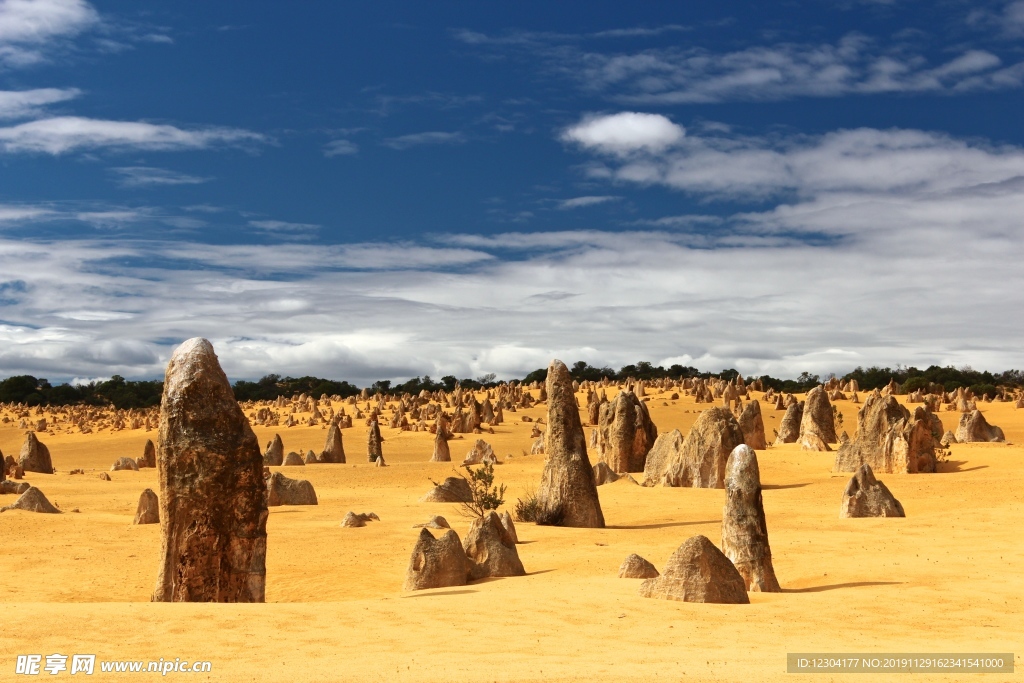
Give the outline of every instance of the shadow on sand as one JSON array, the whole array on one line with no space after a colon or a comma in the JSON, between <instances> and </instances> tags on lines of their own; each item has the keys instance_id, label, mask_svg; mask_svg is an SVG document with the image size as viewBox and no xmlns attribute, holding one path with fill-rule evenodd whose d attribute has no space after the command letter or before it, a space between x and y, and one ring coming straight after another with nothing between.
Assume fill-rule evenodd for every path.
<instances>
[{"instance_id":1,"label":"shadow on sand","mask_svg":"<svg viewBox=\"0 0 1024 683\"><path fill-rule=\"evenodd\" d=\"M782 593L811 593L850 588L891 585L901 585L906 582L867 581L866 581L864 582L853 582L820 586L814 586L796 589L782 589Z\"/></svg>"},{"instance_id":2,"label":"shadow on sand","mask_svg":"<svg viewBox=\"0 0 1024 683\"><path fill-rule=\"evenodd\" d=\"M988 468L988 465L979 465L974 467L964 468L963 465L967 464L967 461L948 461L939 464L937 469L938 473L953 473L968 472Z\"/></svg>"},{"instance_id":3,"label":"shadow on sand","mask_svg":"<svg viewBox=\"0 0 1024 683\"><path fill-rule=\"evenodd\" d=\"M402 599L411 598L417 598L439 596L459 595L464 594L471 594L479 591L474 590L464 590L435 591L437 592L417 592L414 594L401 596Z\"/></svg>"},{"instance_id":4,"label":"shadow on sand","mask_svg":"<svg viewBox=\"0 0 1024 683\"><path fill-rule=\"evenodd\" d=\"M611 525L604 527L607 529L624 530L660 529L665 528L707 524L717 524L722 522L719 518L714 520L695 521L685 522L672 522L655 524L641 525Z\"/></svg>"},{"instance_id":5,"label":"shadow on sand","mask_svg":"<svg viewBox=\"0 0 1024 683\"><path fill-rule=\"evenodd\" d=\"M787 484L783 485L762 485L762 490L780 490L800 488L805 487L810 485L809 481L808 483Z\"/></svg>"}]
</instances>

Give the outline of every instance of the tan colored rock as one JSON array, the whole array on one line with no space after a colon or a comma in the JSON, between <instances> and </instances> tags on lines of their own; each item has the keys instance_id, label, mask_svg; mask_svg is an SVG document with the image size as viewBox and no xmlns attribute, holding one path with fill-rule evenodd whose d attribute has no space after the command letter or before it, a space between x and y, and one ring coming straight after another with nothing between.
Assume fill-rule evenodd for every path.
<instances>
[{"instance_id":1,"label":"tan colored rock","mask_svg":"<svg viewBox=\"0 0 1024 683\"><path fill-rule=\"evenodd\" d=\"M283 461L283 466L305 466L305 463L301 455L291 450L285 457Z\"/></svg>"},{"instance_id":2,"label":"tan colored rock","mask_svg":"<svg viewBox=\"0 0 1024 683\"><path fill-rule=\"evenodd\" d=\"M726 485L726 502L723 513L722 536L722 551L730 560L743 578L747 591L762 592L781 592L773 567L763 505L758 463L755 451L745 444L734 448L727 464Z\"/></svg>"},{"instance_id":3,"label":"tan colored rock","mask_svg":"<svg viewBox=\"0 0 1024 683\"><path fill-rule=\"evenodd\" d=\"M472 490L467 480L461 477L447 477L441 484L436 484L434 488L421 498L420 502L472 502Z\"/></svg>"},{"instance_id":4,"label":"tan colored rock","mask_svg":"<svg viewBox=\"0 0 1024 683\"><path fill-rule=\"evenodd\" d=\"M470 562L456 532L449 529L439 538L435 538L425 527L420 533L409 563L403 589L409 591L467 585L469 577Z\"/></svg>"},{"instance_id":5,"label":"tan colored rock","mask_svg":"<svg viewBox=\"0 0 1024 683\"><path fill-rule=\"evenodd\" d=\"M800 426L802 421L804 406L804 402L793 402L788 406L779 427L777 437L775 441L776 446L782 445L788 443L794 443L799 439L800 433Z\"/></svg>"},{"instance_id":6,"label":"tan colored rock","mask_svg":"<svg viewBox=\"0 0 1024 683\"><path fill-rule=\"evenodd\" d=\"M209 341L195 337L183 343L172 355L165 376L160 413L158 467L160 485L161 563L153 600L172 602L263 602L265 594L266 523L268 514L262 460L258 441L239 406Z\"/></svg>"},{"instance_id":7,"label":"tan colored rock","mask_svg":"<svg viewBox=\"0 0 1024 683\"><path fill-rule=\"evenodd\" d=\"M472 447L468 452L462 464L464 465L497 464L497 458L491 445L482 439L477 439Z\"/></svg>"},{"instance_id":8,"label":"tan colored rock","mask_svg":"<svg viewBox=\"0 0 1024 683\"><path fill-rule=\"evenodd\" d=\"M616 473L643 472L647 454L658 436L657 429L650 417L646 404L630 391L619 392L614 401L600 405L598 440L598 458L609 466Z\"/></svg>"},{"instance_id":9,"label":"tan colored rock","mask_svg":"<svg viewBox=\"0 0 1024 683\"><path fill-rule=\"evenodd\" d=\"M837 443L838 439L835 429L835 416L827 392L823 387L819 386L808 392L804 405L800 428L800 436L812 434L818 437L826 444Z\"/></svg>"},{"instance_id":10,"label":"tan colored rock","mask_svg":"<svg viewBox=\"0 0 1024 683\"><path fill-rule=\"evenodd\" d=\"M146 524L156 524L160 522L159 509L159 501L156 493L151 489L147 488L142 493L139 500L135 517L133 523L137 525Z\"/></svg>"},{"instance_id":11,"label":"tan colored rock","mask_svg":"<svg viewBox=\"0 0 1024 683\"><path fill-rule=\"evenodd\" d=\"M434 515L426 523L414 525L414 528L446 529L450 528L449 524L443 516Z\"/></svg>"},{"instance_id":12,"label":"tan colored rock","mask_svg":"<svg viewBox=\"0 0 1024 683\"><path fill-rule=\"evenodd\" d=\"M546 446L548 456L537 495L539 509L538 523L558 526L603 528L605 523L593 476L593 471L587 453L584 434L572 387L572 379L566 366L560 360L554 360L549 367L546 383L546 392L548 404L548 428Z\"/></svg>"},{"instance_id":13,"label":"tan colored rock","mask_svg":"<svg viewBox=\"0 0 1024 683\"><path fill-rule=\"evenodd\" d=\"M341 431L337 423L332 422L328 428L328 432L326 436L325 445L318 458L319 462L324 463L345 464L346 460Z\"/></svg>"},{"instance_id":14,"label":"tan colored rock","mask_svg":"<svg viewBox=\"0 0 1024 683\"><path fill-rule=\"evenodd\" d=\"M724 488L726 465L729 456L735 447L744 443L743 434L736 419L728 409L715 407L702 412L686 437L679 453L667 466L661 482L666 486L704 488Z\"/></svg>"},{"instance_id":15,"label":"tan colored rock","mask_svg":"<svg viewBox=\"0 0 1024 683\"><path fill-rule=\"evenodd\" d=\"M137 461L129 457L121 457L111 465L110 471L138 471L139 469Z\"/></svg>"},{"instance_id":16,"label":"tan colored rock","mask_svg":"<svg viewBox=\"0 0 1024 683\"><path fill-rule=\"evenodd\" d=\"M54 471L49 450L42 442L40 442L34 432L28 432L20 452L19 465L27 472L33 472L47 474L53 474Z\"/></svg>"},{"instance_id":17,"label":"tan colored rock","mask_svg":"<svg viewBox=\"0 0 1024 683\"><path fill-rule=\"evenodd\" d=\"M443 422L439 422L435 435L433 453L431 458L431 462L447 462L451 461L450 449L448 443L449 435L446 428L444 427Z\"/></svg>"},{"instance_id":18,"label":"tan colored rock","mask_svg":"<svg viewBox=\"0 0 1024 683\"><path fill-rule=\"evenodd\" d=\"M379 517L374 512L366 513L359 513L359 514L349 511L345 516L340 525L341 527L354 528L361 528L366 526L369 521L380 521Z\"/></svg>"},{"instance_id":19,"label":"tan colored rock","mask_svg":"<svg viewBox=\"0 0 1024 683\"><path fill-rule=\"evenodd\" d=\"M755 399L746 403L737 419L744 437L744 442L751 448L758 450L762 450L767 448L764 426L759 402Z\"/></svg>"},{"instance_id":20,"label":"tan colored rock","mask_svg":"<svg viewBox=\"0 0 1024 683\"><path fill-rule=\"evenodd\" d=\"M500 520L502 524L514 543L518 544L519 542L515 525L512 517L507 510L501 513Z\"/></svg>"},{"instance_id":21,"label":"tan colored rock","mask_svg":"<svg viewBox=\"0 0 1024 683\"><path fill-rule=\"evenodd\" d=\"M290 479L280 472L273 472L267 479L267 503L269 507L287 505L317 505L318 501L313 485L307 480Z\"/></svg>"},{"instance_id":22,"label":"tan colored rock","mask_svg":"<svg viewBox=\"0 0 1024 683\"><path fill-rule=\"evenodd\" d=\"M882 482L876 479L870 465L865 463L859 467L853 478L849 482L843 494L839 518L878 517L906 517L903 507Z\"/></svg>"},{"instance_id":23,"label":"tan colored rock","mask_svg":"<svg viewBox=\"0 0 1024 683\"><path fill-rule=\"evenodd\" d=\"M617 481L619 479L619 475L612 470L606 462L602 461L597 463L593 467L595 484L599 486Z\"/></svg>"},{"instance_id":24,"label":"tan colored rock","mask_svg":"<svg viewBox=\"0 0 1024 683\"><path fill-rule=\"evenodd\" d=\"M679 547L668 560L661 575L644 581L639 588L639 594L643 597L703 603L750 604L743 578L729 559L706 537L698 535L690 538Z\"/></svg>"},{"instance_id":25,"label":"tan colored rock","mask_svg":"<svg viewBox=\"0 0 1024 683\"><path fill-rule=\"evenodd\" d=\"M955 434L958 443L983 442L1002 442L1006 440L1001 428L989 424L982 413L976 409L962 415Z\"/></svg>"},{"instance_id":26,"label":"tan colored rock","mask_svg":"<svg viewBox=\"0 0 1024 683\"><path fill-rule=\"evenodd\" d=\"M62 512L57 508L51 504L41 490L31 485L15 502L10 505L0 508L0 512L4 512L10 510L20 510L32 512L56 514Z\"/></svg>"},{"instance_id":27,"label":"tan colored rock","mask_svg":"<svg viewBox=\"0 0 1024 683\"><path fill-rule=\"evenodd\" d=\"M681 456L684 438L680 430L676 429L658 437L647 456L642 486L654 486L660 483L669 463Z\"/></svg>"},{"instance_id":28,"label":"tan colored rock","mask_svg":"<svg viewBox=\"0 0 1024 683\"><path fill-rule=\"evenodd\" d=\"M155 445L151 439L147 439L144 449L143 455L137 462L139 468L156 468L156 449Z\"/></svg>"},{"instance_id":29,"label":"tan colored rock","mask_svg":"<svg viewBox=\"0 0 1024 683\"><path fill-rule=\"evenodd\" d=\"M839 446L834 467L834 472L854 472L863 464L869 464L873 470L886 473L903 473L934 472L936 465L932 432L933 423L925 406L916 408L914 416L892 396L884 396L877 390L868 395L858 412L858 430L855 438Z\"/></svg>"},{"instance_id":30,"label":"tan colored rock","mask_svg":"<svg viewBox=\"0 0 1024 683\"><path fill-rule=\"evenodd\" d=\"M658 577L659 573L653 564L637 554L631 554L625 558L620 567L618 575L619 578L636 579L646 579Z\"/></svg>"},{"instance_id":31,"label":"tan colored rock","mask_svg":"<svg viewBox=\"0 0 1024 683\"><path fill-rule=\"evenodd\" d=\"M490 577L522 576L526 573L515 546L515 542L502 523L497 513L492 510L483 517L473 519L462 545L470 562L470 578L473 580Z\"/></svg>"}]
</instances>

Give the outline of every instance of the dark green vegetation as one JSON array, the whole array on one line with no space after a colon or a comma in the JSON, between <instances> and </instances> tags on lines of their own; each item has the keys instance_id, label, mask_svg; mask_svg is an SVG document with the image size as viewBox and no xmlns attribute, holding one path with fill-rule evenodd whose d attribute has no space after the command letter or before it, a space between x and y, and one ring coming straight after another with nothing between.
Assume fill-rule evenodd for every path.
<instances>
[{"instance_id":1,"label":"dark green vegetation","mask_svg":"<svg viewBox=\"0 0 1024 683\"><path fill-rule=\"evenodd\" d=\"M110 405L118 409L141 408L158 405L162 394L162 380L130 381L116 375L108 380L75 385L68 384L52 385L45 379L22 375L0 380L0 402L35 405ZM874 366L867 369L860 367L840 378L844 382L855 378L862 391L883 387L893 380L901 386L901 393L940 387L947 392L962 387L969 388L977 395L995 396L1000 386L1017 387L1024 385L1024 371L1012 370L996 373L974 370L968 366L959 368L931 366L924 371L914 367L881 368ZM294 378L270 374L255 382L240 380L233 385L238 401L275 399L279 396L289 397L302 393L318 397L322 395L348 397L360 392L361 388L344 381L336 381L309 376ZM739 373L734 369L726 369L717 373L705 372L689 366L673 365L667 368L643 362L625 366L616 371L609 367L594 367L580 360L569 370L574 379L598 381L607 376L610 380L709 377L735 378ZM417 394L421 391L453 390L457 382L469 390L496 386L496 376L492 373L475 379L446 376L436 381L427 376L413 378L403 383L381 380L368 387L371 393ZM804 372L796 379L778 379L766 375L746 380L760 379L763 387L785 392L805 392L822 381L819 376ZM522 378L524 383L544 382L548 370L539 368Z\"/></svg>"}]
</instances>

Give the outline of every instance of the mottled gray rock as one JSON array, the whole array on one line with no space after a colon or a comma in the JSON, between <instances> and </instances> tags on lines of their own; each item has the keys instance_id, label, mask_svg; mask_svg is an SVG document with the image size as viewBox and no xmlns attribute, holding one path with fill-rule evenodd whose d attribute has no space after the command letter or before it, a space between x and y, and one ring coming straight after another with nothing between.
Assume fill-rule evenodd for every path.
<instances>
[{"instance_id":1,"label":"mottled gray rock","mask_svg":"<svg viewBox=\"0 0 1024 683\"><path fill-rule=\"evenodd\" d=\"M22 494L30 488L30 484L28 482L9 480L0 481L0 494Z\"/></svg>"},{"instance_id":2,"label":"mottled gray rock","mask_svg":"<svg viewBox=\"0 0 1024 683\"><path fill-rule=\"evenodd\" d=\"M548 425L546 448L548 456L538 490L538 523L558 526L600 528L605 526L592 468L587 453L584 434L572 386L572 379L566 366L560 360L553 360L549 367L546 383L546 392L548 399Z\"/></svg>"},{"instance_id":3,"label":"mottled gray rock","mask_svg":"<svg viewBox=\"0 0 1024 683\"><path fill-rule=\"evenodd\" d=\"M232 388L219 364L212 345L206 339L196 338L184 342L172 355L166 371L160 413L158 464L160 486L161 562L153 600L172 602L263 602L265 594L266 523L268 514L262 459L258 441L233 394Z\"/></svg>"},{"instance_id":4,"label":"mottled gray rock","mask_svg":"<svg viewBox=\"0 0 1024 683\"><path fill-rule=\"evenodd\" d=\"M477 439L474 444L468 452L462 464L464 465L497 464L497 458L490 444L482 439Z\"/></svg>"},{"instance_id":5,"label":"mottled gray rock","mask_svg":"<svg viewBox=\"0 0 1024 683\"><path fill-rule=\"evenodd\" d=\"M301 455L291 450L285 457L283 461L283 466L305 466L306 463Z\"/></svg>"},{"instance_id":6,"label":"mottled gray rock","mask_svg":"<svg viewBox=\"0 0 1024 683\"><path fill-rule=\"evenodd\" d=\"M747 591L760 592L780 592L781 590L774 571L763 506L758 464L755 451L745 444L735 448L728 460L726 479L726 502L723 514L722 537L722 551L732 562L744 580Z\"/></svg>"},{"instance_id":7,"label":"mottled gray rock","mask_svg":"<svg viewBox=\"0 0 1024 683\"><path fill-rule=\"evenodd\" d=\"M904 509L900 503L882 482L876 479L870 465L866 464L861 465L844 490L839 518L880 517L905 517Z\"/></svg>"},{"instance_id":8,"label":"mottled gray rock","mask_svg":"<svg viewBox=\"0 0 1024 683\"><path fill-rule=\"evenodd\" d=\"M661 575L644 581L639 588L639 594L643 597L705 603L750 604L743 578L729 559L706 537L698 534L684 542L668 560Z\"/></svg>"}]
</instances>

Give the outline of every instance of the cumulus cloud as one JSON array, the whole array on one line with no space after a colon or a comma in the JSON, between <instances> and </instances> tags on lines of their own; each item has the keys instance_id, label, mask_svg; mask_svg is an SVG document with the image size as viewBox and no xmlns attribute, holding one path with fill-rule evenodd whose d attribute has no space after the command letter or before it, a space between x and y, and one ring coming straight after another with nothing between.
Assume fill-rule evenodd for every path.
<instances>
[{"instance_id":1,"label":"cumulus cloud","mask_svg":"<svg viewBox=\"0 0 1024 683\"><path fill-rule=\"evenodd\" d=\"M0 361L6 372L58 378L113 375L159 377L175 342L200 334L212 339L231 379L254 378L270 372L337 377L361 383L426 374L521 376L555 357L616 366L644 359L661 364L677 362L715 371L732 366L749 375L841 372L869 364L962 365L994 369L1019 367L1019 325L1013 313L1024 305L1024 226L1024 149L967 141L923 131L860 129L813 137L692 139L659 152L641 151L608 162L613 182L638 182L618 177L618 171L643 160L655 169L647 181L707 198L757 190L765 203L743 213L678 215L647 219L647 227L619 232L588 230L434 235L414 242L306 245L284 242L256 245L95 238L55 241L0 236L0 286L5 314L0 326ZM725 168L721 176L692 176L689 144L700 144ZM761 154L777 180L763 170L729 184L730 169L754 163ZM8 205L6 226L30 220L39 207Z\"/></svg>"},{"instance_id":2,"label":"cumulus cloud","mask_svg":"<svg viewBox=\"0 0 1024 683\"><path fill-rule=\"evenodd\" d=\"M627 154L638 151L660 152L682 140L686 130L663 115L634 112L622 112L610 115L590 115L585 117L578 123L566 129L561 136L562 141L575 143L583 147L613 154Z\"/></svg>"},{"instance_id":3,"label":"cumulus cloud","mask_svg":"<svg viewBox=\"0 0 1024 683\"><path fill-rule=\"evenodd\" d=\"M254 132L236 128L210 127L184 129L171 125L65 116L40 119L7 127L0 127L0 150L7 153L43 153L57 155L75 151L105 149L117 151L132 150L171 151L206 148L225 145L244 146L267 142L265 136Z\"/></svg>"},{"instance_id":4,"label":"cumulus cloud","mask_svg":"<svg viewBox=\"0 0 1024 683\"><path fill-rule=\"evenodd\" d=\"M47 105L65 101L78 97L81 93L78 89L72 88L61 89L55 88L43 88L39 89L20 91L6 91L0 90L0 120L9 119L18 119L32 117L39 115Z\"/></svg>"}]
</instances>

